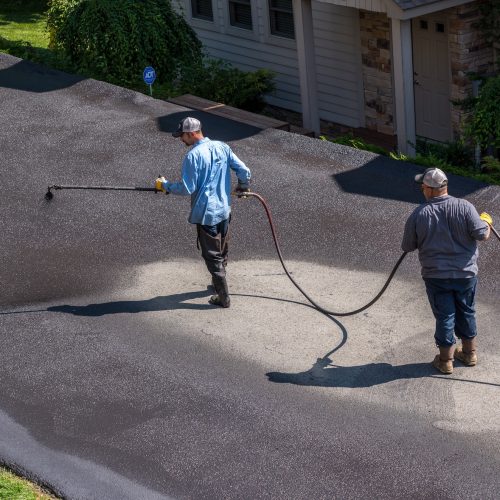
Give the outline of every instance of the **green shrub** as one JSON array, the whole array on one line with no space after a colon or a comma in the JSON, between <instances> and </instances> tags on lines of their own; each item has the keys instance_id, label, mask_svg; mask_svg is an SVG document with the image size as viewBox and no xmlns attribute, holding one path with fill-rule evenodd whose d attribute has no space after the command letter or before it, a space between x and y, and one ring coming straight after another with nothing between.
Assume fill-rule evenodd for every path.
<instances>
[{"instance_id":1,"label":"green shrub","mask_svg":"<svg viewBox=\"0 0 500 500\"><path fill-rule=\"evenodd\" d=\"M474 26L481 30L487 42L491 43L495 42L500 43L500 2L496 0L484 1L478 4L481 15L478 22Z\"/></svg>"},{"instance_id":2,"label":"green shrub","mask_svg":"<svg viewBox=\"0 0 500 500\"><path fill-rule=\"evenodd\" d=\"M171 81L182 74L185 65L201 60L201 44L194 32L180 15L174 11L169 0L52 0L48 14L48 26L51 37L51 47L62 49L75 66L81 73L122 85L132 84L141 79L143 68L150 65L155 68L159 83Z\"/></svg>"},{"instance_id":3,"label":"green shrub","mask_svg":"<svg viewBox=\"0 0 500 500\"><path fill-rule=\"evenodd\" d=\"M57 34L61 29L68 16L81 1L82 0L49 0L49 9L47 13L47 26L50 35L49 48L54 49L59 43L57 39Z\"/></svg>"},{"instance_id":4,"label":"green shrub","mask_svg":"<svg viewBox=\"0 0 500 500\"><path fill-rule=\"evenodd\" d=\"M177 86L177 93L190 93L211 100L254 112L260 112L267 105L263 97L274 90L274 73L266 69L262 69L252 72L247 72L240 70L221 60L207 58L186 68Z\"/></svg>"},{"instance_id":5,"label":"green shrub","mask_svg":"<svg viewBox=\"0 0 500 500\"><path fill-rule=\"evenodd\" d=\"M491 156L484 156L481 169L484 173L500 178L500 160Z\"/></svg>"},{"instance_id":6,"label":"green shrub","mask_svg":"<svg viewBox=\"0 0 500 500\"><path fill-rule=\"evenodd\" d=\"M345 145L361 150L364 150L379 154L386 156L389 154L387 150L379 146L365 142L363 139L353 136L353 134L348 134L346 135L338 136L334 138L328 138L325 136L320 136L320 140L327 140L334 143Z\"/></svg>"},{"instance_id":7,"label":"green shrub","mask_svg":"<svg viewBox=\"0 0 500 500\"><path fill-rule=\"evenodd\" d=\"M424 157L432 157L444 162L444 163L466 168L471 168L474 164L474 148L462 140L452 142L438 143L418 138L416 146L416 153Z\"/></svg>"},{"instance_id":8,"label":"green shrub","mask_svg":"<svg viewBox=\"0 0 500 500\"><path fill-rule=\"evenodd\" d=\"M464 131L465 136L480 146L483 150L491 147L500 148L500 75L484 79L477 98L472 98L468 105L471 112Z\"/></svg>"}]
</instances>

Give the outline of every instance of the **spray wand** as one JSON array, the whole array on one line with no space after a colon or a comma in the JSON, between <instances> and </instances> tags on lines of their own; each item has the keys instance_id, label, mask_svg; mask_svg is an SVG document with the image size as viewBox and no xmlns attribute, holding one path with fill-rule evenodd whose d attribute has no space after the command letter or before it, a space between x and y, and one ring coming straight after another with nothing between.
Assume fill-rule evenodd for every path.
<instances>
[{"instance_id":1,"label":"spray wand","mask_svg":"<svg viewBox=\"0 0 500 500\"><path fill-rule=\"evenodd\" d=\"M164 190L160 186L150 187L119 186L89 186L67 185L53 185L48 187L47 193L45 195L45 199L48 201L52 200L53 196L52 190L70 189L77 190L100 190L123 191L145 191L157 193L162 192L166 194ZM160 174L159 177L163 177Z\"/></svg>"}]
</instances>

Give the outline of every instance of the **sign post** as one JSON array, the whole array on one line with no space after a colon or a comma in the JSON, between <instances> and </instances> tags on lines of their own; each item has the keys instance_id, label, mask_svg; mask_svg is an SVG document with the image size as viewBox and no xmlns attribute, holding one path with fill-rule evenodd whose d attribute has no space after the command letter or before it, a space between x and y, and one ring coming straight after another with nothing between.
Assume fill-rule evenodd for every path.
<instances>
[{"instance_id":1,"label":"sign post","mask_svg":"<svg viewBox=\"0 0 500 500\"><path fill-rule=\"evenodd\" d=\"M144 69L143 73L143 77L144 81L148 86L149 84L150 92L151 97L152 95L152 85L154 82L156 78L156 74L154 68L153 68L149 66Z\"/></svg>"}]
</instances>

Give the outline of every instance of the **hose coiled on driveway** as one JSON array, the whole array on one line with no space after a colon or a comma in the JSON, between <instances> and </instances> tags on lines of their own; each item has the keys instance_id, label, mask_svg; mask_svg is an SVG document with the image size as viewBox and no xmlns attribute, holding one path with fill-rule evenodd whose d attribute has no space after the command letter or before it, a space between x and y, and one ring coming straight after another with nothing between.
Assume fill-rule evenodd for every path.
<instances>
[{"instance_id":1,"label":"hose coiled on driveway","mask_svg":"<svg viewBox=\"0 0 500 500\"><path fill-rule=\"evenodd\" d=\"M359 313L367 309L380 299L392 280L397 270L407 254L407 252L402 253L392 270L387 280L378 294L369 302L363 306L355 310L347 312L340 312L330 311L322 307L313 300L299 285L291 275L286 266L283 258L277 238L275 229L270 210L264 198L258 194L253 192L236 192L235 194L238 198L251 197L257 198L264 208L269 222L276 250L282 266L287 276L294 285L311 304L315 308L322 313L333 316L342 317L354 315Z\"/></svg>"}]
</instances>

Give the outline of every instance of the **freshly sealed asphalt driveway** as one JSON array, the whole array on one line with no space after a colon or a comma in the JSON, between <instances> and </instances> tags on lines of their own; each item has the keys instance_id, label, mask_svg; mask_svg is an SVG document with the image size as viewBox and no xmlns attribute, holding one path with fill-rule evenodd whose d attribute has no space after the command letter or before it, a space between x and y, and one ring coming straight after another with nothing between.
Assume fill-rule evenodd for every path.
<instances>
[{"instance_id":1,"label":"freshly sealed asphalt driveway","mask_svg":"<svg viewBox=\"0 0 500 500\"><path fill-rule=\"evenodd\" d=\"M183 115L200 116L207 136L226 140L253 171L253 186L269 201L284 255L296 279L325 307L346 311L368 302L378 291L399 256L403 223L421 196L411 182L419 167L282 131L264 131L160 101L107 84L61 74L0 54L0 156L2 232L0 248L0 462L20 469L70 499L241 498L303 499L318 498L497 498L500 487L500 362L498 339L500 283L500 242L494 238L481 245L478 308L480 363L473 369L457 365L452 376L438 376L428 364L434 355L432 320L414 253L408 256L383 298L363 314L335 320L310 308L281 271L263 210L255 200L234 200L229 276L233 307L225 311L207 305L209 276L196 249L194 229L187 223L189 199L141 192L57 191L51 203L43 199L48 184L151 186L158 173L177 179L185 147L168 133ZM500 221L500 189L451 175L451 194L465 197Z\"/></svg>"}]
</instances>

